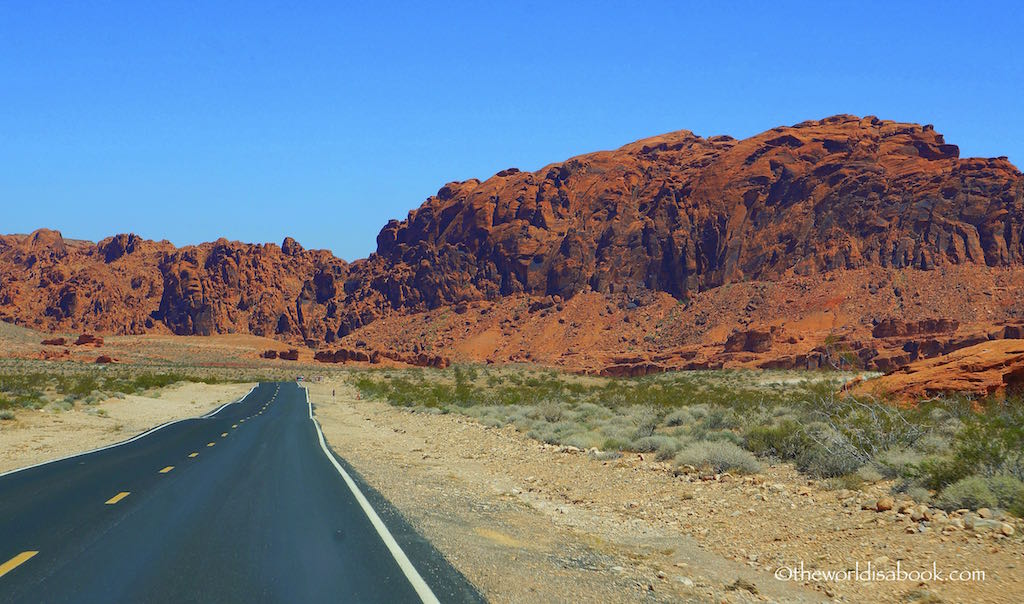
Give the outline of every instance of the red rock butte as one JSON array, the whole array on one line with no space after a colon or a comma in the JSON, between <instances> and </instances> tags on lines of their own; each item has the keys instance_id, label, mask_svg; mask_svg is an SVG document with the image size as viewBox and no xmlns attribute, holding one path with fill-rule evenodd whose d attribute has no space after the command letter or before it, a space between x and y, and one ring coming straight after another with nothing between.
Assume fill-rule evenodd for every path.
<instances>
[{"instance_id":1,"label":"red rock butte","mask_svg":"<svg viewBox=\"0 0 1024 604\"><path fill-rule=\"evenodd\" d=\"M307 250L289 237L279 246L219 241L180 248L123 234L95 243L66 240L56 231L0 237L0 319L55 333L137 334L150 332L182 334L251 333L323 349L322 360L372 356L479 361L532 361L588 371L633 375L674 368L730 366L805 367L849 363L885 370L1015 332L1024 312L1024 176L1005 158L965 159L930 126L840 115L773 129L744 140L679 131L580 156L530 172L509 168L488 179L448 183L402 221L392 220L378 233L376 253L350 264L323 250Z\"/></svg>"}]
</instances>

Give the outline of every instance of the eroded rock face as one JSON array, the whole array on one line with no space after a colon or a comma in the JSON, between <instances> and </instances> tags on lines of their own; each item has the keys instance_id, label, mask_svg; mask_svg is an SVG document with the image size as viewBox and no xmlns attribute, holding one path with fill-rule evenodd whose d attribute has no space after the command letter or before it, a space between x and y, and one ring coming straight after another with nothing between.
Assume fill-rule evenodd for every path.
<instances>
[{"instance_id":1,"label":"eroded rock face","mask_svg":"<svg viewBox=\"0 0 1024 604\"><path fill-rule=\"evenodd\" d=\"M1024 256L1020 235L1024 216L1024 189L1019 171L1003 158L960 160L956 149L931 127L843 115L772 130L740 142L728 137L701 138L686 130L632 143L617 150L580 156L535 172L504 171L491 179L449 183L401 222L392 220L378 235L378 255L366 268L382 276L378 290L391 307L432 307L465 299L490 298L515 292L568 297L587 288L602 292L661 290L683 300L692 292L746 279L770 280L789 271L808 274L871 265L928 270L951 264L973 263L990 266L1020 264Z\"/></svg>"},{"instance_id":2,"label":"eroded rock face","mask_svg":"<svg viewBox=\"0 0 1024 604\"><path fill-rule=\"evenodd\" d=\"M103 337L90 334L81 334L74 343L77 346L87 345L98 346L102 346L104 342Z\"/></svg>"},{"instance_id":3,"label":"eroded rock face","mask_svg":"<svg viewBox=\"0 0 1024 604\"><path fill-rule=\"evenodd\" d=\"M0 319L47 331L84 331L123 334L137 334L161 329L150 317L160 298L162 277L157 268L160 258L173 247L170 243L146 241L134 235L119 235L96 244L64 240L58 231L41 230L28 235L0 236Z\"/></svg>"},{"instance_id":4,"label":"eroded rock face","mask_svg":"<svg viewBox=\"0 0 1024 604\"><path fill-rule=\"evenodd\" d=\"M730 335L725 344L724 352L753 352L757 353L770 351L773 340L773 335L770 329L766 328L754 329L735 331Z\"/></svg>"},{"instance_id":5,"label":"eroded rock face","mask_svg":"<svg viewBox=\"0 0 1024 604\"><path fill-rule=\"evenodd\" d=\"M424 353L404 354L397 351L385 351L341 348L333 351L324 350L316 352L314 356L315 361L326 363L364 362L379 364L385 358L414 366L431 367L443 369L450 366L451 362L449 358L439 355L431 355Z\"/></svg>"},{"instance_id":6,"label":"eroded rock face","mask_svg":"<svg viewBox=\"0 0 1024 604\"><path fill-rule=\"evenodd\" d=\"M323 320L328 312L324 291L335 292L329 287L321 284L319 296L315 283L323 274L344 276L346 263L324 251L306 251L294 240L286 239L283 246L246 244L224 240L178 250L166 256L158 267L163 277L163 290L158 309L153 316L167 326L173 333L206 335L229 332L251 333L290 341L325 340L328 326Z\"/></svg>"},{"instance_id":7,"label":"eroded rock face","mask_svg":"<svg viewBox=\"0 0 1024 604\"><path fill-rule=\"evenodd\" d=\"M635 142L615 150L582 155L532 172L507 169L488 179L448 183L404 220L389 222L377 236L377 253L351 264L287 238L279 246L220 241L181 248L123 233L95 244L64 240L56 230L0 237L0 318L48 331L115 333L169 332L179 334L250 333L306 345L352 346L346 337L382 319L450 307L456 317L476 316L475 306L528 293L532 300L492 331L507 339L527 317L554 315L583 291L627 299L624 306L599 315L627 322L653 296L671 296L681 307L722 287L800 279L825 280L852 270L898 271L937 275L965 267L1013 271L1024 268L1024 177L1005 159L959 159L957 148L929 127L843 115L774 129L742 141L725 136L703 138L685 130ZM861 295L892 300L871 303L888 314L848 309L846 319L871 331L871 319L888 318L875 326L876 345L864 332L850 352L866 366L891 367L993 337L980 325L961 335L958 324L922 320L905 285L877 277ZM718 339L710 338L706 307L693 317L683 313L665 323L690 338L675 344L702 342L733 357L677 359L686 366L709 367L721 362L791 363L798 367L833 363L832 351L785 343L735 317ZM668 327L651 326L651 345L642 336L622 336L613 352L643 348L655 353ZM641 360L610 370L632 375L671 365ZM1024 291L1024 283L1010 276L1001 292ZM418 364L445 364L445 357L408 357ZM1001 321L1024 319L1002 309ZM798 308L794 313L811 315L820 308ZM796 290L789 307L803 304ZM747 306L756 314L759 301L752 298ZM388 345L373 344L383 355Z\"/></svg>"},{"instance_id":8,"label":"eroded rock face","mask_svg":"<svg viewBox=\"0 0 1024 604\"><path fill-rule=\"evenodd\" d=\"M858 384L853 391L857 393L899 398L908 402L942 393L958 392L981 396L1005 394L1009 390L1019 390L1024 383L1024 340L1006 339L977 344L940 357L913 362L890 374Z\"/></svg>"},{"instance_id":9,"label":"eroded rock face","mask_svg":"<svg viewBox=\"0 0 1024 604\"><path fill-rule=\"evenodd\" d=\"M955 332L959 326L959 322L955 320L940 318L915 321L905 321L891 318L887 318L879 322L872 331L872 336L876 338L901 337L929 334L937 334Z\"/></svg>"}]
</instances>

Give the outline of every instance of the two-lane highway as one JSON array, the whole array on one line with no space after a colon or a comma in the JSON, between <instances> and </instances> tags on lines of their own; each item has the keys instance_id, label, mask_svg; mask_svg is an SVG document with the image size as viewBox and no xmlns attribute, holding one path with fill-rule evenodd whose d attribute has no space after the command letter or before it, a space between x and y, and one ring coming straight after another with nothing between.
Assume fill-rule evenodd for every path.
<instances>
[{"instance_id":1,"label":"two-lane highway","mask_svg":"<svg viewBox=\"0 0 1024 604\"><path fill-rule=\"evenodd\" d=\"M126 442L89 453L0 475L0 602L388 602L481 601L476 590L386 503L328 450L304 391L292 382L259 385L244 398L204 417L170 423Z\"/></svg>"}]
</instances>

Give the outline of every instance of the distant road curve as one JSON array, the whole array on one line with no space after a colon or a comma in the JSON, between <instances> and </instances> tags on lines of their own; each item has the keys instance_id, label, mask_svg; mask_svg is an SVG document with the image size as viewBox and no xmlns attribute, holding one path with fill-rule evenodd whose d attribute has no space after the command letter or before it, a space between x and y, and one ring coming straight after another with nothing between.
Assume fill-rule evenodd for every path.
<instances>
[{"instance_id":1,"label":"distant road curve","mask_svg":"<svg viewBox=\"0 0 1024 604\"><path fill-rule=\"evenodd\" d=\"M259 385L240 401L225 405L203 417L166 423L121 443L85 453L0 474L0 602L481 602L482 596L378 494L328 448L305 390L289 382Z\"/></svg>"}]
</instances>

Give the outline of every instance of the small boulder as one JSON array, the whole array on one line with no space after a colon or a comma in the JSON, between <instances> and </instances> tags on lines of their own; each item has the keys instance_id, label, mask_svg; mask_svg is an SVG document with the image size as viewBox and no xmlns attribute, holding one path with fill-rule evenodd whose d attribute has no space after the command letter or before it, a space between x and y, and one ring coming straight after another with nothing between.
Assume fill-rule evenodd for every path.
<instances>
[{"instance_id":1,"label":"small boulder","mask_svg":"<svg viewBox=\"0 0 1024 604\"><path fill-rule=\"evenodd\" d=\"M90 334L84 334L84 333L79 336L75 342L75 345L87 345L102 346L104 342L102 337Z\"/></svg>"}]
</instances>

